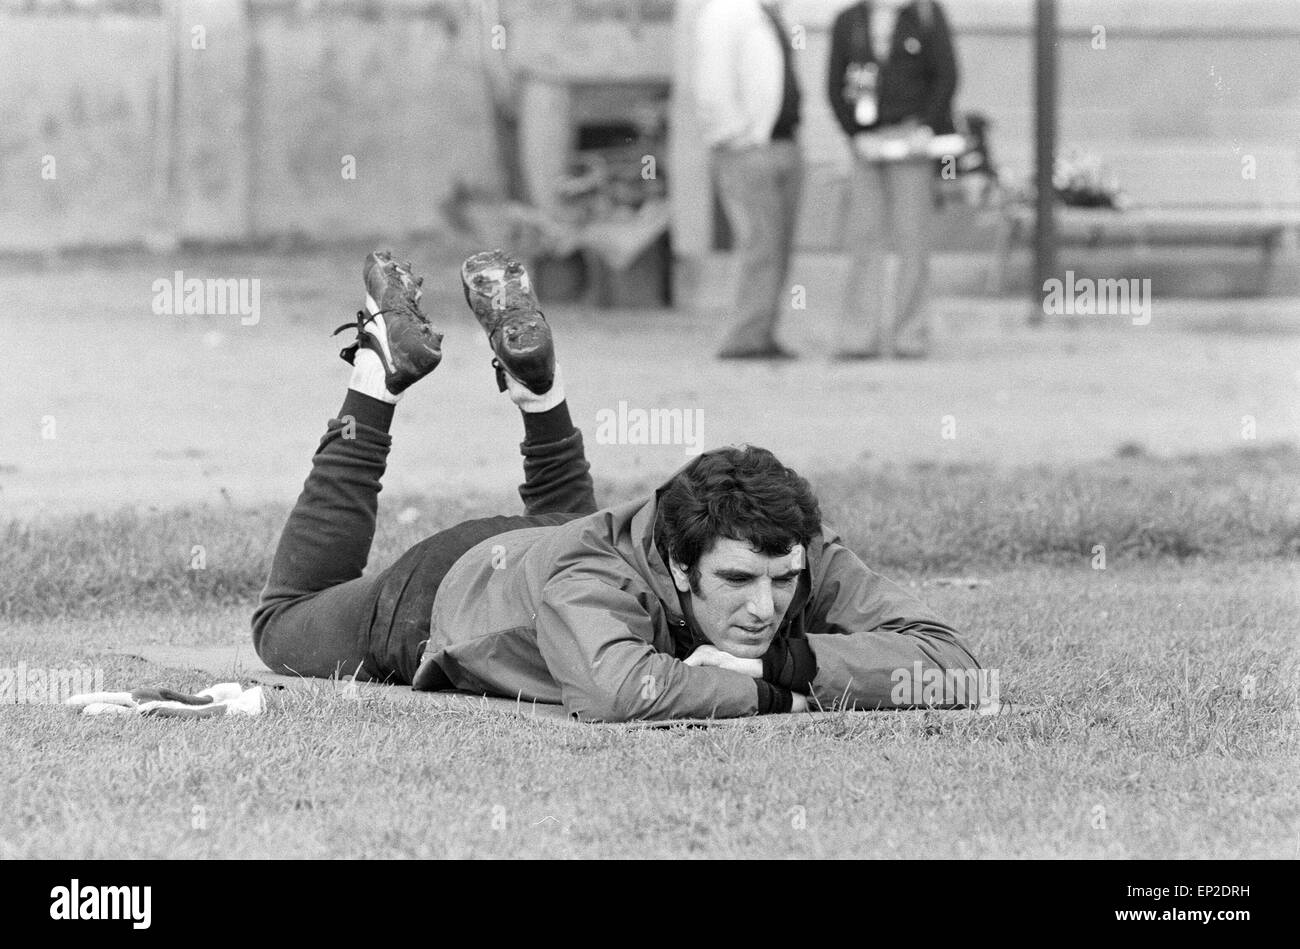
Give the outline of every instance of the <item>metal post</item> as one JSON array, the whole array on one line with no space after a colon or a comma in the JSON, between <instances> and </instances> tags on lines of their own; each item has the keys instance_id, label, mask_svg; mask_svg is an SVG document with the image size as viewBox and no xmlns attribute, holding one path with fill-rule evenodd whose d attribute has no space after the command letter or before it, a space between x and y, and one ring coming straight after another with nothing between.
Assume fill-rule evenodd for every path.
<instances>
[{"instance_id":1,"label":"metal post","mask_svg":"<svg viewBox=\"0 0 1300 949\"><path fill-rule=\"evenodd\" d=\"M1055 275L1057 266L1054 189L1053 184L1057 131L1057 105L1058 33L1056 0L1036 0L1036 22L1034 52L1035 88L1035 142L1036 188L1035 264L1031 295L1030 325L1040 325L1043 321L1042 296L1044 283Z\"/></svg>"}]
</instances>

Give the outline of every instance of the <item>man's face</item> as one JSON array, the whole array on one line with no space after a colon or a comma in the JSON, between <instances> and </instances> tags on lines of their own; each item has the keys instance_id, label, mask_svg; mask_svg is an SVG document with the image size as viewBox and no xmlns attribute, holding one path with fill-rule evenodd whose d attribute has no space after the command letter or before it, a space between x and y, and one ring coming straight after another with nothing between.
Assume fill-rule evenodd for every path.
<instances>
[{"instance_id":1,"label":"man's face","mask_svg":"<svg viewBox=\"0 0 1300 949\"><path fill-rule=\"evenodd\" d=\"M717 648L741 658L759 658L767 651L794 595L803 561L803 548L799 544L783 555L769 557L752 549L747 543L720 537L699 560L699 593L691 592L685 567L672 564L672 574L678 590L688 594L693 618L700 632Z\"/></svg>"}]
</instances>

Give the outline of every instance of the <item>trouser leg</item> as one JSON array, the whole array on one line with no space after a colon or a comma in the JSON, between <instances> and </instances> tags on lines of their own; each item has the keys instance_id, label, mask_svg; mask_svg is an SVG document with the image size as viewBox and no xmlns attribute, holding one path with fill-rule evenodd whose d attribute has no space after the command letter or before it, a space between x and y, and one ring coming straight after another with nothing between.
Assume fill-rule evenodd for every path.
<instances>
[{"instance_id":1,"label":"trouser leg","mask_svg":"<svg viewBox=\"0 0 1300 949\"><path fill-rule=\"evenodd\" d=\"M893 205L892 224L898 256L898 269L895 282L895 310L894 343L895 352L901 355L916 356L926 354L930 341L928 294L932 221L933 217L932 188L933 169L930 160L915 160L896 164L890 168L890 193Z\"/></svg>"},{"instance_id":2,"label":"trouser leg","mask_svg":"<svg viewBox=\"0 0 1300 949\"><path fill-rule=\"evenodd\" d=\"M746 352L766 349L775 345L778 299L783 278L782 261L783 208L778 165L771 144L738 150L715 149L713 159L719 194L735 237L733 260L734 300L735 312L732 325L722 344L722 352Z\"/></svg>"},{"instance_id":3,"label":"trouser leg","mask_svg":"<svg viewBox=\"0 0 1300 949\"><path fill-rule=\"evenodd\" d=\"M350 390L338 417L330 421L312 462L312 470L282 532L269 576L253 619L253 643L259 655L274 671L309 676L328 676L340 671L351 672L365 660L364 633L367 607L373 581L362 579L374 534L381 479L392 440L388 433L393 407Z\"/></svg>"},{"instance_id":4,"label":"trouser leg","mask_svg":"<svg viewBox=\"0 0 1300 949\"><path fill-rule=\"evenodd\" d=\"M777 249L778 268L777 273L777 311L782 310L791 299L789 277L793 257L800 202L803 186L803 163L797 144L791 140L772 144L778 159L778 193L781 206L780 217L780 242Z\"/></svg>"},{"instance_id":5,"label":"trouser leg","mask_svg":"<svg viewBox=\"0 0 1300 949\"><path fill-rule=\"evenodd\" d=\"M593 482L585 455L582 433L573 425L567 402L541 413L522 413L525 432L524 441L520 444L525 479L518 489L527 514L570 513L588 514L596 510Z\"/></svg>"},{"instance_id":6,"label":"trouser leg","mask_svg":"<svg viewBox=\"0 0 1300 949\"><path fill-rule=\"evenodd\" d=\"M838 345L840 352L847 354L879 355L888 344L885 307L886 294L886 260L891 246L887 220L888 212L882 166L855 156L850 176L849 211L845 231L849 263L845 285Z\"/></svg>"}]
</instances>

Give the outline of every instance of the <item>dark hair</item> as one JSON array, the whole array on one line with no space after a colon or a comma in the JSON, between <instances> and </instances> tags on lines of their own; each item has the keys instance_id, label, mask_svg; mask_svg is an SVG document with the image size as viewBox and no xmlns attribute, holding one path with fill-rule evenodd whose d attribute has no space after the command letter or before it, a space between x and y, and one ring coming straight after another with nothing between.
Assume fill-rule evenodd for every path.
<instances>
[{"instance_id":1,"label":"dark hair","mask_svg":"<svg viewBox=\"0 0 1300 949\"><path fill-rule=\"evenodd\" d=\"M701 454L673 477L659 496L656 533L661 553L687 568L691 589L698 594L699 560L721 537L745 542L766 556L780 556L797 544L806 544L821 528L821 510L807 480L783 464L767 449L745 445L724 447Z\"/></svg>"}]
</instances>

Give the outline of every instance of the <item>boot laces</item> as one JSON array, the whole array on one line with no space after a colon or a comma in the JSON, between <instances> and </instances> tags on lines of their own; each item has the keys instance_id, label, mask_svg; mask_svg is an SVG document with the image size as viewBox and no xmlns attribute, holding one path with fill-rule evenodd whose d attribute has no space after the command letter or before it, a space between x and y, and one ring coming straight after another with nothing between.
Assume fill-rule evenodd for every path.
<instances>
[{"instance_id":1,"label":"boot laces","mask_svg":"<svg viewBox=\"0 0 1300 949\"><path fill-rule=\"evenodd\" d=\"M377 313L371 314L364 309L358 310L354 321L343 324L331 333L332 336L336 335L349 329L357 329L358 335L363 334L366 324L372 321L378 316L388 313L396 312L395 308L388 308L386 309L380 309Z\"/></svg>"}]
</instances>

